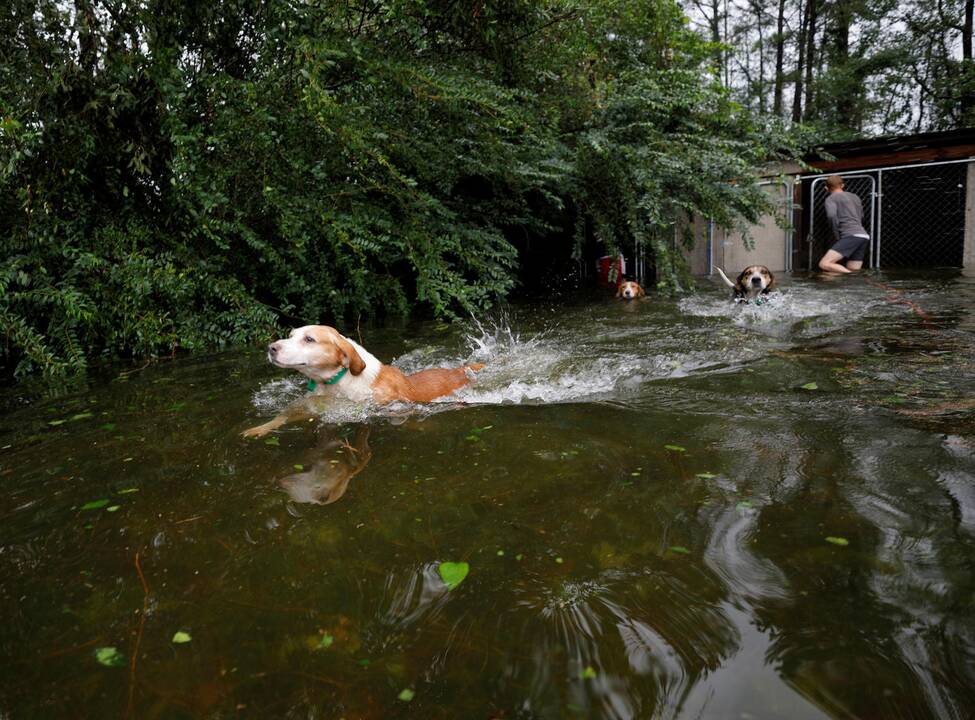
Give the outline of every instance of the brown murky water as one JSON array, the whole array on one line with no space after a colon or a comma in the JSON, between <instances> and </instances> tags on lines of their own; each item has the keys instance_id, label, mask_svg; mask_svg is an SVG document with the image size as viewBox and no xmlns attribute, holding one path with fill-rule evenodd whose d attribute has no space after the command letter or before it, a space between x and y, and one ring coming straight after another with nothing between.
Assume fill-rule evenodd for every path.
<instances>
[{"instance_id":1,"label":"brown murky water","mask_svg":"<svg viewBox=\"0 0 975 720\"><path fill-rule=\"evenodd\" d=\"M320 417L251 442L237 436L303 394L301 382L265 364L260 349L178 360L26 402L23 389L8 392L0 425L0 718L122 717L145 718L969 718L975 710L975 281L955 274L932 274L825 282L796 277L769 306L732 306L717 288L677 301L654 299L627 305L601 298L519 306L479 324L363 328L363 344L381 359L412 369L465 359L488 363L477 386L425 409L329 406ZM470 574L451 590L443 580L441 563L467 562Z\"/></svg>"}]
</instances>

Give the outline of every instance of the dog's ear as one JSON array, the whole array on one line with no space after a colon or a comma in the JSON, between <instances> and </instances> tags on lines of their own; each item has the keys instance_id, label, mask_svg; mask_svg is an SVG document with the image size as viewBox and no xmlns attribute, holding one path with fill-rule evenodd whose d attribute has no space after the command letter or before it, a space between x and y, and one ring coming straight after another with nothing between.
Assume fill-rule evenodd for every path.
<instances>
[{"instance_id":1,"label":"dog's ear","mask_svg":"<svg viewBox=\"0 0 975 720\"><path fill-rule=\"evenodd\" d=\"M745 279L746 270L743 270L736 279L734 286L735 291L740 293L747 294L747 290L745 288L743 283Z\"/></svg>"},{"instance_id":2,"label":"dog's ear","mask_svg":"<svg viewBox=\"0 0 975 720\"><path fill-rule=\"evenodd\" d=\"M617 287L617 291L615 295L618 298L622 296L622 291L623 285L621 282Z\"/></svg>"},{"instance_id":3,"label":"dog's ear","mask_svg":"<svg viewBox=\"0 0 975 720\"><path fill-rule=\"evenodd\" d=\"M646 295L645 291L642 286L638 285L638 290L637 295L638 297L642 297Z\"/></svg>"},{"instance_id":4,"label":"dog's ear","mask_svg":"<svg viewBox=\"0 0 975 720\"><path fill-rule=\"evenodd\" d=\"M335 343L344 356L344 360L343 365L348 368L352 375L359 375L365 368L365 363L360 356L352 344L343 336L336 332L334 338Z\"/></svg>"},{"instance_id":5,"label":"dog's ear","mask_svg":"<svg viewBox=\"0 0 975 720\"><path fill-rule=\"evenodd\" d=\"M768 271L769 279L769 283L764 292L769 292L775 288L775 278L774 274L770 271Z\"/></svg>"}]
</instances>

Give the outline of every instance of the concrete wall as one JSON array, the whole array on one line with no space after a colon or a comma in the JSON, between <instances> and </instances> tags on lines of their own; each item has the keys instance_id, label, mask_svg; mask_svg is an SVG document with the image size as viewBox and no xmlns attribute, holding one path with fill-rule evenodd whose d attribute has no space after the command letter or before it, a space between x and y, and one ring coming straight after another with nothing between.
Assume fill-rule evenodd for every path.
<instances>
[{"instance_id":1,"label":"concrete wall","mask_svg":"<svg viewBox=\"0 0 975 720\"><path fill-rule=\"evenodd\" d=\"M714 265L721 267L732 278L748 265L757 264L766 265L772 272L781 272L787 269L786 251L791 230L785 230L777 224L774 215L765 215L759 223L751 227L750 234L753 245L752 249L746 249L742 236L738 233L726 233L718 227L713 228L711 256ZM696 217L693 224L695 239L694 249L684 253L693 275L707 275L709 266L707 252L708 223L705 218ZM792 195L792 185L775 182L764 187L775 204L784 212Z\"/></svg>"}]
</instances>

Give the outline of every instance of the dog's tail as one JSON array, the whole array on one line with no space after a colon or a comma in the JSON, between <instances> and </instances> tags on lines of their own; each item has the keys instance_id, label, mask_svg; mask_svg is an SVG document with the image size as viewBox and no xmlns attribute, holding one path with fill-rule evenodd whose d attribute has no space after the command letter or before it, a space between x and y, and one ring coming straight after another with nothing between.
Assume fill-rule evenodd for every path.
<instances>
[{"instance_id":1,"label":"dog's tail","mask_svg":"<svg viewBox=\"0 0 975 720\"><path fill-rule=\"evenodd\" d=\"M717 271L725 283L731 288L735 288L735 284L727 277L720 267L714 266Z\"/></svg>"}]
</instances>

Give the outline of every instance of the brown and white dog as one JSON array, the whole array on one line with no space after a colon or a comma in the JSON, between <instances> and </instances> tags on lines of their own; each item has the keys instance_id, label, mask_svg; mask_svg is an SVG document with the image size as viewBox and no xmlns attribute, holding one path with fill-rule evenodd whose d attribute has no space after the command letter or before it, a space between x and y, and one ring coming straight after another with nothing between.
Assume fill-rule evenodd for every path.
<instances>
[{"instance_id":1,"label":"brown and white dog","mask_svg":"<svg viewBox=\"0 0 975 720\"><path fill-rule=\"evenodd\" d=\"M765 265L752 265L745 268L739 275L734 283L727 277L720 267L714 266L725 283L733 289L733 299L737 302L743 302L754 301L771 292L775 287L775 279L771 271Z\"/></svg>"},{"instance_id":2,"label":"brown and white dog","mask_svg":"<svg viewBox=\"0 0 975 720\"><path fill-rule=\"evenodd\" d=\"M627 300L634 299L645 296L645 291L637 282L631 281L626 281L619 285L616 295L617 298L622 298Z\"/></svg>"},{"instance_id":3,"label":"brown and white dog","mask_svg":"<svg viewBox=\"0 0 975 720\"><path fill-rule=\"evenodd\" d=\"M473 372L481 369L483 365L473 364L458 368L437 368L423 370L408 376L396 368L382 363L364 348L329 326L312 325L294 329L288 337L269 344L267 355L269 362L279 367L296 370L310 379L309 387L315 395L327 395L343 397L356 402L372 401L381 404L398 401L411 402L428 402L455 392L469 383ZM242 432L245 437L259 437L292 420L309 417L309 415L292 409L264 424Z\"/></svg>"}]
</instances>

